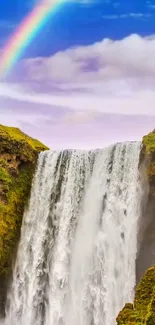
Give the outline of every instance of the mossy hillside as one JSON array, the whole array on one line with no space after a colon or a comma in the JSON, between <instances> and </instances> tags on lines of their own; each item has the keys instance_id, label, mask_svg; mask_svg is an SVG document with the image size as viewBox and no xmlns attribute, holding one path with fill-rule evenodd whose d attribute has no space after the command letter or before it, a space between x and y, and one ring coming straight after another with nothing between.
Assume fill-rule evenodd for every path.
<instances>
[{"instance_id":1,"label":"mossy hillside","mask_svg":"<svg viewBox=\"0 0 155 325\"><path fill-rule=\"evenodd\" d=\"M153 131L143 137L143 144L145 147L147 153L150 153L155 152L155 130L153 130Z\"/></svg>"},{"instance_id":2,"label":"mossy hillside","mask_svg":"<svg viewBox=\"0 0 155 325\"><path fill-rule=\"evenodd\" d=\"M0 153L9 153L15 155L19 155L21 160L26 161L31 161L32 163L33 159L35 159L38 152L49 149L47 147L37 140L30 137L21 131L17 128L12 127L8 127L1 125L0 126Z\"/></svg>"},{"instance_id":3,"label":"mossy hillside","mask_svg":"<svg viewBox=\"0 0 155 325\"><path fill-rule=\"evenodd\" d=\"M152 268L148 269L144 276L141 280L136 290L134 302L134 304L126 304L122 311L119 314L117 318L117 324L120 325L155 325L155 267L150 267Z\"/></svg>"},{"instance_id":4,"label":"mossy hillside","mask_svg":"<svg viewBox=\"0 0 155 325\"><path fill-rule=\"evenodd\" d=\"M155 130L152 131L152 132L147 135L144 136L142 142L142 148L140 156L140 166L142 162L145 162L147 171L147 175L150 189L150 196L155 196Z\"/></svg>"},{"instance_id":5,"label":"mossy hillside","mask_svg":"<svg viewBox=\"0 0 155 325\"><path fill-rule=\"evenodd\" d=\"M12 255L18 241L24 208L29 197L32 180L37 160L38 154L40 152L49 149L38 141L29 137L16 128L0 126L0 274L8 272Z\"/></svg>"},{"instance_id":6,"label":"mossy hillside","mask_svg":"<svg viewBox=\"0 0 155 325\"><path fill-rule=\"evenodd\" d=\"M122 310L119 314L117 318L117 325L155 325L155 266L148 269L136 289L134 303L126 304ZM155 129L152 132L144 136L142 142L142 146L140 155L139 167L143 181L145 177L148 182L149 188L149 195L147 205L149 209L149 214L151 213L154 219L155 193Z\"/></svg>"}]
</instances>

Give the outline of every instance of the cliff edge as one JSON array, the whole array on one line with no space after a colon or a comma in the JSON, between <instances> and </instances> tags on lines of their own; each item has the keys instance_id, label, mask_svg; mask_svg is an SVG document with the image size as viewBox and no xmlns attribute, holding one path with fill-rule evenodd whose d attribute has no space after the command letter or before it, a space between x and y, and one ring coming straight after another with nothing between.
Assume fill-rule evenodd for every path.
<instances>
[{"instance_id":1,"label":"cliff edge","mask_svg":"<svg viewBox=\"0 0 155 325\"><path fill-rule=\"evenodd\" d=\"M137 284L145 272L149 267L155 265L155 129L151 133L143 137L141 150L140 154L139 165L139 169L141 181L141 187L143 191L141 201L141 216L139 221L140 227L138 234L138 243L137 268L136 267L137 275Z\"/></svg>"},{"instance_id":2,"label":"cliff edge","mask_svg":"<svg viewBox=\"0 0 155 325\"><path fill-rule=\"evenodd\" d=\"M48 149L48 148L38 141L28 136L19 130L18 128L8 127L0 125L0 306L2 307L3 303L6 279L10 269L12 258L16 248L19 237L24 208L28 200L33 176L37 161L38 153Z\"/></svg>"},{"instance_id":3,"label":"cliff edge","mask_svg":"<svg viewBox=\"0 0 155 325\"><path fill-rule=\"evenodd\" d=\"M144 276L141 280L136 290L134 302L134 304L128 303L125 306L119 314L116 320L118 325L142 325L140 324L149 325L154 325L155 323L155 267L150 267L146 272Z\"/></svg>"},{"instance_id":4,"label":"cliff edge","mask_svg":"<svg viewBox=\"0 0 155 325\"><path fill-rule=\"evenodd\" d=\"M136 289L134 303L126 303L124 307L120 312L117 318L117 325L155 325L155 129L151 133L143 137L141 150L140 154L139 165L140 176L141 176L142 187L144 191L141 204L142 206L141 224L139 226L139 235L138 250L136 266L136 271L137 283L139 283Z\"/></svg>"},{"instance_id":5,"label":"cliff edge","mask_svg":"<svg viewBox=\"0 0 155 325\"><path fill-rule=\"evenodd\" d=\"M155 129L147 135L144 136L142 142L142 147L140 155L139 167L141 167L142 164L145 163L146 171L148 179L149 187L149 196L154 198L155 196Z\"/></svg>"},{"instance_id":6,"label":"cliff edge","mask_svg":"<svg viewBox=\"0 0 155 325\"><path fill-rule=\"evenodd\" d=\"M36 164L38 153L41 151L49 149L38 141L31 138L22 132L17 128L7 127L0 125L0 273L7 271L11 255L19 236L20 229L24 207L29 196L32 178Z\"/></svg>"}]
</instances>

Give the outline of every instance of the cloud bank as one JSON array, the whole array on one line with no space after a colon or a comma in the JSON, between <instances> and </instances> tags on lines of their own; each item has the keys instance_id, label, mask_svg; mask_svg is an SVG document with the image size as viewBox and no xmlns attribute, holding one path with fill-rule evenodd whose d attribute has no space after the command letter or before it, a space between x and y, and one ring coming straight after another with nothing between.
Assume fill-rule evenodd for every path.
<instances>
[{"instance_id":1,"label":"cloud bank","mask_svg":"<svg viewBox=\"0 0 155 325\"><path fill-rule=\"evenodd\" d=\"M71 133L73 136L72 144L78 141L78 137L90 137L88 142L92 142L92 131L95 132L94 140L96 145L101 138L106 138L105 144L110 141L133 140L140 139L141 136L155 127L155 62L154 58L155 48L155 38L152 34L150 37L143 38L137 35L132 35L118 41L114 41L109 39L105 39L101 42L93 44L89 46L73 48L56 54L48 58L39 58L26 60L20 63L14 76L14 81L8 85L7 83L0 85L0 104L3 109L11 109L7 101L13 101L14 113L17 112L16 107L20 102L22 114L18 120L22 126L26 125L27 129L35 130L42 127L47 132L49 137L51 127L55 133L51 136L62 139L62 130L66 137L71 144ZM23 113L28 116L29 107L33 112L33 117L30 123L28 118L22 116ZM113 131L111 138L110 124ZM79 125L81 129L84 131L79 131Z\"/></svg>"},{"instance_id":2,"label":"cloud bank","mask_svg":"<svg viewBox=\"0 0 155 325\"><path fill-rule=\"evenodd\" d=\"M133 78L136 80L142 77L146 77L150 78L155 76L155 63L154 59L155 43L155 36L143 38L135 34L118 41L114 41L109 39L105 39L101 42L89 46L73 48L56 54L50 58L39 58L26 61L28 75L31 80L48 80L56 82L87 82L102 81L118 79L126 79Z\"/></svg>"}]
</instances>

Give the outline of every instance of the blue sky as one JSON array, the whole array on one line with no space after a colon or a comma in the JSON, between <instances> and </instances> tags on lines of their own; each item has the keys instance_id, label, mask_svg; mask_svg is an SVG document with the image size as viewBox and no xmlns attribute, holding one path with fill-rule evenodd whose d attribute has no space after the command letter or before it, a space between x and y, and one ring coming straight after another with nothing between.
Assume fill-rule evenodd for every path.
<instances>
[{"instance_id":1,"label":"blue sky","mask_svg":"<svg viewBox=\"0 0 155 325\"><path fill-rule=\"evenodd\" d=\"M43 31L39 34L35 40L27 50L25 54L26 57L46 56L50 55L58 51L63 50L72 46L93 44L94 42L99 41L106 37L114 39L120 39L128 35L135 33L144 36L153 34L155 30L155 0L111 0L104 0L100 1L96 0L84 4L80 2L74 1L71 3L65 3L57 15L50 21L46 25ZM35 2L31 1L15 0L1 0L0 21L0 43L3 45L17 26L19 25L22 20L33 8ZM40 47L40 42L42 42L42 47Z\"/></svg>"},{"instance_id":2,"label":"blue sky","mask_svg":"<svg viewBox=\"0 0 155 325\"><path fill-rule=\"evenodd\" d=\"M0 83L0 115L1 123L17 126L31 135L38 138L53 148L70 147L102 147L116 141L140 140L143 135L155 128L155 44L155 0L113 0L91 1L77 0L71 1L67 0L57 14L47 24L26 50L22 59L15 67L8 79ZM28 15L37 3L37 1L9 0L1 0L0 21L0 51L24 18Z\"/></svg>"}]
</instances>

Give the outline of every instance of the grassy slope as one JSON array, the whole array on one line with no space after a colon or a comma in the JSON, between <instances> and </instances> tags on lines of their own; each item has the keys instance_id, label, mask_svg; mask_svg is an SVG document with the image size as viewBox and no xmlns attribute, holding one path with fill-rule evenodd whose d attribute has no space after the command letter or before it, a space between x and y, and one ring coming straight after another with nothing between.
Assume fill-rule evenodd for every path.
<instances>
[{"instance_id":1,"label":"grassy slope","mask_svg":"<svg viewBox=\"0 0 155 325\"><path fill-rule=\"evenodd\" d=\"M37 140L31 138L22 132L17 128L7 127L0 125L0 274L8 271L10 264L11 256L15 247L19 237L24 207L29 197L32 180L37 160L38 154L40 152L49 149Z\"/></svg>"}]
</instances>

